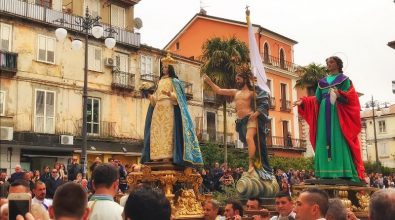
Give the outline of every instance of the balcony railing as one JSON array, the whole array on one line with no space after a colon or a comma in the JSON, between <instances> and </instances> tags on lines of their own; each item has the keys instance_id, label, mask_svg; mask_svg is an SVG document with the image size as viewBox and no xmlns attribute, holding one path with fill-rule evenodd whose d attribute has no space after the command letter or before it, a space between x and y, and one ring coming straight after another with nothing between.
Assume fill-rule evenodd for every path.
<instances>
[{"instance_id":1,"label":"balcony railing","mask_svg":"<svg viewBox=\"0 0 395 220\"><path fill-rule=\"evenodd\" d=\"M102 121L95 123L97 122L89 122L88 120L87 125L87 132L88 136L92 137L105 138L112 137L116 137L115 126L116 126L116 122ZM75 136L79 136L81 135L82 127L82 119L80 119L78 124L77 135Z\"/></svg>"},{"instance_id":2,"label":"balcony railing","mask_svg":"<svg viewBox=\"0 0 395 220\"><path fill-rule=\"evenodd\" d=\"M296 148L305 149L306 147L307 141L302 139L297 139L284 137L276 136L268 136L267 135L266 140L267 147L287 148Z\"/></svg>"},{"instance_id":3,"label":"balcony railing","mask_svg":"<svg viewBox=\"0 0 395 220\"><path fill-rule=\"evenodd\" d=\"M285 111L290 112L291 110L291 102L287 100L281 99L280 100L280 105L281 103L280 109L281 111Z\"/></svg>"},{"instance_id":4,"label":"balcony railing","mask_svg":"<svg viewBox=\"0 0 395 220\"><path fill-rule=\"evenodd\" d=\"M264 54L261 54L262 59L264 63L265 64L280 68L281 69L286 70L291 72L295 72L297 68L297 65L293 63L288 61L282 60L280 58L272 56L264 56Z\"/></svg>"},{"instance_id":5,"label":"balcony railing","mask_svg":"<svg viewBox=\"0 0 395 220\"><path fill-rule=\"evenodd\" d=\"M35 21L44 23L50 25L59 26L59 23L55 22L55 20L60 19L64 19L65 22L64 27L69 30L79 32L79 33L83 31L81 26L77 22L80 16L69 14L59 11L44 7L27 1L15 0L0 0L0 14L7 14ZM114 36L118 44L119 43L136 47L140 47L140 34L132 32L116 26L111 26L118 33ZM102 24L103 28L106 29L110 27L108 24Z\"/></svg>"},{"instance_id":6,"label":"balcony railing","mask_svg":"<svg viewBox=\"0 0 395 220\"><path fill-rule=\"evenodd\" d=\"M157 74L152 73L150 74L141 74L140 76L141 80L152 82L156 83L157 82L159 81L159 76L155 75Z\"/></svg>"},{"instance_id":7,"label":"balcony railing","mask_svg":"<svg viewBox=\"0 0 395 220\"><path fill-rule=\"evenodd\" d=\"M191 83L184 81L180 81L183 83L185 91L186 98L189 100L193 98L193 92L192 83Z\"/></svg>"},{"instance_id":8,"label":"balcony railing","mask_svg":"<svg viewBox=\"0 0 395 220\"><path fill-rule=\"evenodd\" d=\"M269 102L269 108L271 109L275 109L276 106L275 97L270 97Z\"/></svg>"},{"instance_id":9,"label":"balcony railing","mask_svg":"<svg viewBox=\"0 0 395 220\"><path fill-rule=\"evenodd\" d=\"M113 71L112 87L115 88L123 89L132 90L135 88L135 75L130 73L121 71L115 71L117 70Z\"/></svg>"},{"instance_id":10,"label":"balcony railing","mask_svg":"<svg viewBox=\"0 0 395 220\"><path fill-rule=\"evenodd\" d=\"M216 95L213 91L209 90L204 90L203 95L203 99L204 103L212 104L216 104Z\"/></svg>"},{"instance_id":11,"label":"balcony railing","mask_svg":"<svg viewBox=\"0 0 395 220\"><path fill-rule=\"evenodd\" d=\"M211 132L206 130L202 130L202 131L198 133L201 133L202 135L198 137L200 142L211 142L219 144L223 144L223 140L224 134L223 132ZM229 132L228 131L226 140L227 144L233 145L234 144L233 133Z\"/></svg>"},{"instance_id":12,"label":"balcony railing","mask_svg":"<svg viewBox=\"0 0 395 220\"><path fill-rule=\"evenodd\" d=\"M0 51L0 74L2 75L6 74L7 75L14 76L17 71L17 60L18 54L1 50Z\"/></svg>"}]
</instances>

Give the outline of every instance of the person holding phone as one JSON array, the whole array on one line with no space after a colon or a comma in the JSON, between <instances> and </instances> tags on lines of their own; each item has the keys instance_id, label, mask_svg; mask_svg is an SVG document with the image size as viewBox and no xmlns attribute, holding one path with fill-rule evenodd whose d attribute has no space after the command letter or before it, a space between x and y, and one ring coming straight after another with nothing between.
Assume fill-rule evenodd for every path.
<instances>
[{"instance_id":1,"label":"person holding phone","mask_svg":"<svg viewBox=\"0 0 395 220\"><path fill-rule=\"evenodd\" d=\"M31 209L31 194L29 193L10 193L8 196L8 214L9 220L13 220L17 218L18 215L25 216Z\"/></svg>"}]
</instances>

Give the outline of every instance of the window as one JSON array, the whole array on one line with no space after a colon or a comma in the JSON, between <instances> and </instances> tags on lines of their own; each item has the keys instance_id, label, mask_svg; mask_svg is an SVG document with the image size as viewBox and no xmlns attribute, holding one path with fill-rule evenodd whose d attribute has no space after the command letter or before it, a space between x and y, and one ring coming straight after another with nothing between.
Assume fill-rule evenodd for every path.
<instances>
[{"instance_id":1,"label":"window","mask_svg":"<svg viewBox=\"0 0 395 220\"><path fill-rule=\"evenodd\" d=\"M1 50L10 51L11 49L11 40L12 26L7 24L1 23L0 24L0 40L1 38L0 43L0 48Z\"/></svg>"},{"instance_id":2,"label":"window","mask_svg":"<svg viewBox=\"0 0 395 220\"><path fill-rule=\"evenodd\" d=\"M4 91L0 91L0 116L4 116L5 114L5 93Z\"/></svg>"},{"instance_id":3,"label":"window","mask_svg":"<svg viewBox=\"0 0 395 220\"><path fill-rule=\"evenodd\" d=\"M85 16L85 13L86 8L87 6L90 13L93 17L99 16L100 14L100 0L85 0L84 13Z\"/></svg>"},{"instance_id":4,"label":"window","mask_svg":"<svg viewBox=\"0 0 395 220\"><path fill-rule=\"evenodd\" d=\"M380 120L382 121L378 121L379 127L379 133L385 133L386 131L386 125L384 120Z\"/></svg>"},{"instance_id":5,"label":"window","mask_svg":"<svg viewBox=\"0 0 395 220\"><path fill-rule=\"evenodd\" d=\"M54 55L55 48L55 38L45 36L41 35L38 35L38 49L37 60L40 61L44 62L53 63L55 62L55 53Z\"/></svg>"},{"instance_id":6,"label":"window","mask_svg":"<svg viewBox=\"0 0 395 220\"><path fill-rule=\"evenodd\" d=\"M379 157L388 157L389 155L388 151L387 144L385 141L384 143L380 143L379 146Z\"/></svg>"},{"instance_id":7,"label":"window","mask_svg":"<svg viewBox=\"0 0 395 220\"><path fill-rule=\"evenodd\" d=\"M35 122L34 124L35 132L44 133L54 133L55 129L55 92L51 91L41 90L36 90L35 107Z\"/></svg>"},{"instance_id":8,"label":"window","mask_svg":"<svg viewBox=\"0 0 395 220\"><path fill-rule=\"evenodd\" d=\"M122 85L129 85L130 77L131 77L129 73L128 72L128 55L119 53L116 53L115 58L116 68L121 72L118 72L115 83L118 83Z\"/></svg>"},{"instance_id":9,"label":"window","mask_svg":"<svg viewBox=\"0 0 395 220\"><path fill-rule=\"evenodd\" d=\"M180 48L180 43L178 41L176 44L176 50L179 50Z\"/></svg>"},{"instance_id":10,"label":"window","mask_svg":"<svg viewBox=\"0 0 395 220\"><path fill-rule=\"evenodd\" d=\"M128 55L119 53L116 53L115 57L116 65L119 69L120 71L124 72L128 72Z\"/></svg>"},{"instance_id":11,"label":"window","mask_svg":"<svg viewBox=\"0 0 395 220\"><path fill-rule=\"evenodd\" d=\"M145 77L142 78L149 80L153 80L154 78L152 71L152 57L146 56L141 56L141 75Z\"/></svg>"},{"instance_id":12,"label":"window","mask_svg":"<svg viewBox=\"0 0 395 220\"><path fill-rule=\"evenodd\" d=\"M89 70L101 72L102 70L102 50L101 48L96 46L88 45L88 68Z\"/></svg>"},{"instance_id":13,"label":"window","mask_svg":"<svg viewBox=\"0 0 395 220\"><path fill-rule=\"evenodd\" d=\"M121 7L115 5L111 5L111 25L113 25L117 26L121 28L125 28L125 9Z\"/></svg>"},{"instance_id":14,"label":"window","mask_svg":"<svg viewBox=\"0 0 395 220\"><path fill-rule=\"evenodd\" d=\"M87 133L90 134L99 134L100 129L100 125L99 121L100 117L100 99L96 98L93 98L89 97L87 101Z\"/></svg>"}]
</instances>

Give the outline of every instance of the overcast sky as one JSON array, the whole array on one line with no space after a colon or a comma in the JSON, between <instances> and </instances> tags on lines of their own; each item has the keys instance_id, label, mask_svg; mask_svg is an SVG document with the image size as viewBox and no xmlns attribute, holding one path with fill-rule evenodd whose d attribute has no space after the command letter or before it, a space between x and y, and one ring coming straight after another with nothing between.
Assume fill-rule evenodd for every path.
<instances>
[{"instance_id":1,"label":"overcast sky","mask_svg":"<svg viewBox=\"0 0 395 220\"><path fill-rule=\"evenodd\" d=\"M342 58L345 66L344 71L351 79L358 91L365 94L361 98L361 103L365 103L373 95L376 100L395 103L395 96L392 92L392 80L395 80L395 50L387 46L388 41L395 41L395 2L390 0L266 0L147 0L142 0L135 7L135 17L141 17L144 26L140 29L142 43L158 48L163 48L199 10L202 5L209 15L245 22L245 6L249 4L251 12L251 21L254 23L295 40L299 43L294 48L294 62L298 65L305 65L312 63L324 64L325 58L332 55L337 55Z\"/></svg>"}]
</instances>

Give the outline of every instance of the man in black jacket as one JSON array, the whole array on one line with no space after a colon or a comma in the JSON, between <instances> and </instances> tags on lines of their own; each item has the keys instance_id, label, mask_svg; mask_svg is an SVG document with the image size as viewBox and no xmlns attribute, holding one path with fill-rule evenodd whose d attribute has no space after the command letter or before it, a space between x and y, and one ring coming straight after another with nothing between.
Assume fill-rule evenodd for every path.
<instances>
[{"instance_id":1,"label":"man in black jacket","mask_svg":"<svg viewBox=\"0 0 395 220\"><path fill-rule=\"evenodd\" d=\"M56 190L59 186L63 184L63 180L60 177L59 172L58 170L54 168L51 172L51 178L47 181L46 186L46 197L52 199L54 195Z\"/></svg>"},{"instance_id":2,"label":"man in black jacket","mask_svg":"<svg viewBox=\"0 0 395 220\"><path fill-rule=\"evenodd\" d=\"M67 172L68 170L68 180L73 181L75 180L78 173L83 173L82 170L82 168L80 164L78 164L78 160L77 156L73 156L72 159L72 163L68 165Z\"/></svg>"}]
</instances>

